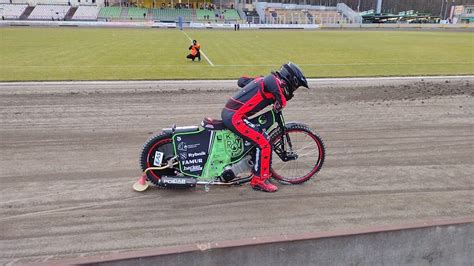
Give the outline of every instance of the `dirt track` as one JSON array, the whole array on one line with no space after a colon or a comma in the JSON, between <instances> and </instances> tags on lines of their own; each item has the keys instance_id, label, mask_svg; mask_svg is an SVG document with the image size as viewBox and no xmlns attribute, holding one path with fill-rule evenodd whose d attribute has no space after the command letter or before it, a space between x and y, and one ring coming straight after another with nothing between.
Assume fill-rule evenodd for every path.
<instances>
[{"instance_id":1,"label":"dirt track","mask_svg":"<svg viewBox=\"0 0 474 266\"><path fill-rule=\"evenodd\" d=\"M132 192L131 185L139 176L138 157L141 147L151 133L175 123L182 125L198 124L204 116L218 116L225 100L235 89L234 83L225 81L176 82L94 83L0 84L0 264L42 261L50 259L191 243L246 238L257 236L321 231L331 229L410 222L419 220L474 216L474 77L445 79L386 79L371 81L360 79L345 81L332 80L312 81L313 91L301 90L285 111L286 119L304 121L322 136L326 143L327 155L324 167L314 180L299 186L279 186L279 193L267 194L251 190L248 185L230 188L212 187L208 194L201 188L186 192L151 189L144 193Z\"/></svg>"}]
</instances>

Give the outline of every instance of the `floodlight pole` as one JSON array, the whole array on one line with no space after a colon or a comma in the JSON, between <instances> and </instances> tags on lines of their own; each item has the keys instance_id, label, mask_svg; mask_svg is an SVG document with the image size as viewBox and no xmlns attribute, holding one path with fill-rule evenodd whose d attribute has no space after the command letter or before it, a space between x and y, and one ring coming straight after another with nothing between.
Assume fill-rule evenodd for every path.
<instances>
[{"instance_id":1,"label":"floodlight pole","mask_svg":"<svg viewBox=\"0 0 474 266\"><path fill-rule=\"evenodd\" d=\"M382 0L377 0L376 12L377 14L381 14Z\"/></svg>"},{"instance_id":2,"label":"floodlight pole","mask_svg":"<svg viewBox=\"0 0 474 266\"><path fill-rule=\"evenodd\" d=\"M448 0L446 0L445 10L443 18L445 20L447 17L447 12L448 4Z\"/></svg>"},{"instance_id":3,"label":"floodlight pole","mask_svg":"<svg viewBox=\"0 0 474 266\"><path fill-rule=\"evenodd\" d=\"M453 21L452 22L454 15L455 0L452 0L452 3L450 9L449 17L451 24Z\"/></svg>"},{"instance_id":4,"label":"floodlight pole","mask_svg":"<svg viewBox=\"0 0 474 266\"><path fill-rule=\"evenodd\" d=\"M441 0L441 7L439 17L442 18L443 8L444 4L444 0Z\"/></svg>"}]
</instances>

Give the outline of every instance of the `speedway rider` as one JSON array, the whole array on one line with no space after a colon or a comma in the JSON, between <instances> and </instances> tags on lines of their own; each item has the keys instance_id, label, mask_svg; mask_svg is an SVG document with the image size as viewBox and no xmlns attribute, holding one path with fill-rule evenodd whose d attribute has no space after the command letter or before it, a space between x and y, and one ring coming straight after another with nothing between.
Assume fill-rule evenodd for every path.
<instances>
[{"instance_id":1,"label":"speedway rider","mask_svg":"<svg viewBox=\"0 0 474 266\"><path fill-rule=\"evenodd\" d=\"M250 183L253 189L269 192L276 192L278 188L269 181L272 149L268 134L257 125L250 122L247 118L253 115L272 104L275 111L279 112L286 106L286 102L292 98L295 90L301 86L308 88L307 80L298 66L290 62L281 66L280 70L272 73L264 77L251 78L245 77L239 78L238 85L243 88L239 92L229 99L222 111L222 119L226 127L238 135L251 142L257 146L255 162L255 166L252 170L253 176Z\"/></svg>"}]
</instances>

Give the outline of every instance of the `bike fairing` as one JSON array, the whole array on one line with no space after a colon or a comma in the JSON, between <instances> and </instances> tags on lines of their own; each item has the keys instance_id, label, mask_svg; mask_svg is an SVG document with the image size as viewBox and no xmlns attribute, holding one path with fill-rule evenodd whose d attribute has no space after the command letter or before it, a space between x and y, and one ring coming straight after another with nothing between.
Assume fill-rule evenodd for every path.
<instances>
[{"instance_id":1,"label":"bike fairing","mask_svg":"<svg viewBox=\"0 0 474 266\"><path fill-rule=\"evenodd\" d=\"M185 175L203 179L210 179L221 175L224 171L226 166L238 162L250 152L254 146L248 141L243 139L228 129L220 130L214 130L203 126L203 129L193 132L175 133L172 138L173 142L174 152L178 158L180 171ZM274 111L269 111L250 120L252 123L259 124L268 131L274 128L276 123Z\"/></svg>"}]
</instances>

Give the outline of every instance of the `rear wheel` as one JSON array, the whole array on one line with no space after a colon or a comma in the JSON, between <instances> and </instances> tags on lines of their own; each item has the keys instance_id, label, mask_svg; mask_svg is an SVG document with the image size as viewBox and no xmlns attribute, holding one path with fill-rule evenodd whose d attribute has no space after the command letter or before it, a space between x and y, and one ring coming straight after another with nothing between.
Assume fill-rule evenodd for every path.
<instances>
[{"instance_id":1,"label":"rear wheel","mask_svg":"<svg viewBox=\"0 0 474 266\"><path fill-rule=\"evenodd\" d=\"M174 157L174 152L172 140L171 136L167 134L160 134L152 137L145 143L140 156L140 165L143 172L150 167L158 167L167 165L168 160ZM161 170L150 170L146 172L147 180L158 186L161 176L166 175L170 176L175 174L175 168L168 168Z\"/></svg>"},{"instance_id":2,"label":"rear wheel","mask_svg":"<svg viewBox=\"0 0 474 266\"><path fill-rule=\"evenodd\" d=\"M292 124L287 126L286 132L288 135L292 145L291 151L288 142L281 129L272 132L270 138L273 145L272 164L271 171L273 178L284 183L299 184L307 181L321 169L325 158L325 148L322 139L307 126L300 124ZM281 148L282 140L285 145L285 149ZM290 154L284 152L292 152L294 153Z\"/></svg>"}]
</instances>

